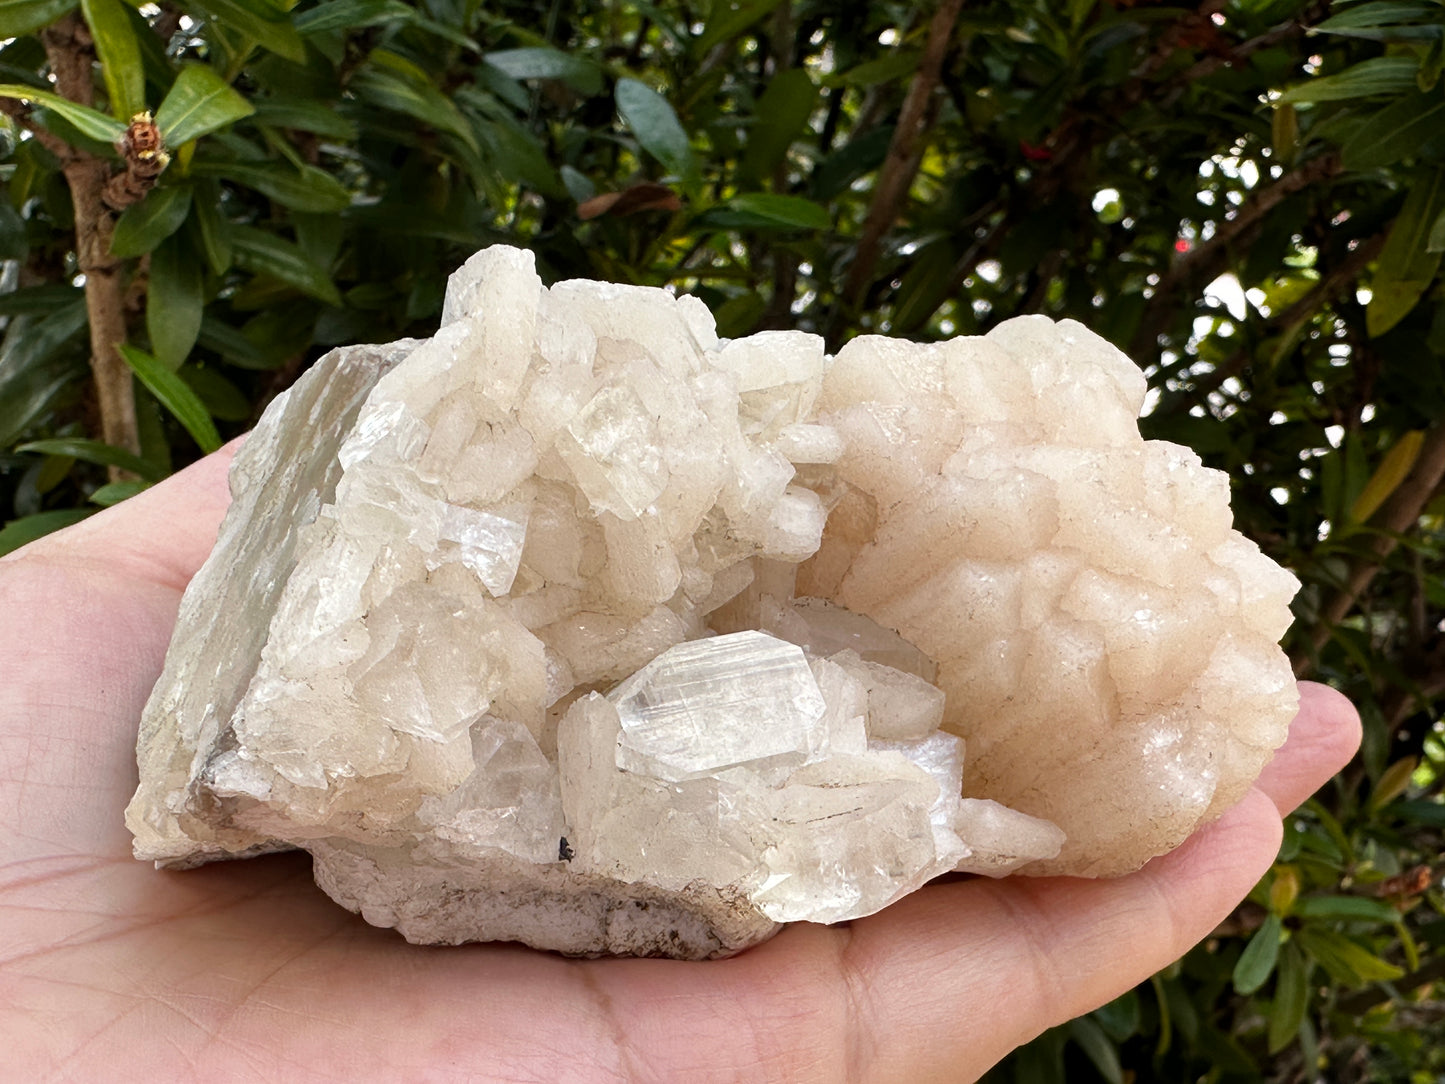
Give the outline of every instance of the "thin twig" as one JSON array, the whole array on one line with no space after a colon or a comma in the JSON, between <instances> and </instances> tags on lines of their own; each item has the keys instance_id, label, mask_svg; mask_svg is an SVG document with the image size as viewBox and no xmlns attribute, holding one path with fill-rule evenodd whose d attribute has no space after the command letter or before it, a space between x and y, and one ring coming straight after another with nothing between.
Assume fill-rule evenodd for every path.
<instances>
[{"instance_id":1,"label":"thin twig","mask_svg":"<svg viewBox=\"0 0 1445 1084\"><path fill-rule=\"evenodd\" d=\"M1445 422L1429 431L1415 463L1404 480L1370 521L1378 530L1368 545L1368 552L1356 559L1339 589L1322 608L1310 638L1311 650L1300 654L1294 661L1295 674L1300 677L1312 668L1315 655L1329 639L1335 626L1353 609L1383 563L1398 545L1399 537L1417 524L1423 510L1445 481Z\"/></svg>"},{"instance_id":2,"label":"thin twig","mask_svg":"<svg viewBox=\"0 0 1445 1084\"><path fill-rule=\"evenodd\" d=\"M1412 714L1427 708L1430 702L1445 694L1445 639L1429 650L1420 654L1401 680L1393 686L1382 707L1381 711L1393 732L1402 727ZM1396 734L1396 746L1406 741L1417 754L1419 742L1433 729L1435 718L1432 713L1422 717L1419 733L1410 733L1407 739Z\"/></svg>"},{"instance_id":3,"label":"thin twig","mask_svg":"<svg viewBox=\"0 0 1445 1084\"><path fill-rule=\"evenodd\" d=\"M1290 334L1344 290L1355 283L1368 263L1374 259L1383 246L1385 234L1381 233L1359 243L1338 266L1332 269L1304 295L1286 308L1268 318L1267 327L1282 329L1282 334ZM1166 393L1153 413L1156 418L1166 417L1188 404L1196 403L1231 377L1238 376L1255 356L1254 348L1246 346L1240 348L1208 373L1202 373L1192 380L1186 389Z\"/></svg>"},{"instance_id":4,"label":"thin twig","mask_svg":"<svg viewBox=\"0 0 1445 1084\"><path fill-rule=\"evenodd\" d=\"M921 160L919 145L930 101L938 85L943 61L963 0L942 0L931 21L920 65L909 87L883 164L880 169L873 196L854 254L842 295L844 307L851 310L860 303L871 281L884 235L896 220Z\"/></svg>"},{"instance_id":5,"label":"thin twig","mask_svg":"<svg viewBox=\"0 0 1445 1084\"><path fill-rule=\"evenodd\" d=\"M1232 66L1255 52L1304 35L1307 28L1297 19L1280 25L1253 38L1240 43L1223 53L1204 57L1167 82L1169 87L1159 98L1161 107L1166 108L1174 104L1178 97L1188 87L1223 67Z\"/></svg>"},{"instance_id":6,"label":"thin twig","mask_svg":"<svg viewBox=\"0 0 1445 1084\"><path fill-rule=\"evenodd\" d=\"M1051 157L1039 164L1025 189L1012 205L1033 208L1054 199L1060 191L1074 183L1069 175L1085 149L1099 144L1101 130L1117 127L1119 117L1149 96L1154 99L1185 85L1181 75L1162 80L1155 77L1181 47L1178 39L1182 30L1207 20L1210 14L1224 6L1216 0L1206 0L1197 11L1186 13L1159 38L1155 46L1131 74L1127 82L1109 95L1105 106L1073 107L1045 138L1042 145ZM1306 32L1304 22L1297 18L1200 61L1195 79L1221 66L1231 65L1266 47ZM997 230L971 245L952 273L943 298L954 298L977 264L995 253L1002 238ZM945 83L959 110L964 109L965 88L945 78ZM988 203L990 215L1004 202L1001 197ZM912 323L917 328L931 316L929 312ZM1319 15L1313 7L1303 18Z\"/></svg>"},{"instance_id":7,"label":"thin twig","mask_svg":"<svg viewBox=\"0 0 1445 1084\"><path fill-rule=\"evenodd\" d=\"M1328 153L1312 160L1282 176L1266 187L1255 189L1230 217L1219 223L1213 236L1180 258L1160 278L1133 344L1132 356L1142 364L1158 353L1158 338L1178 309L1174 303L1179 292L1218 276L1230 263L1232 249L1247 232L1261 225L1265 217L1290 196L1338 173L1341 167L1338 154Z\"/></svg>"}]
</instances>

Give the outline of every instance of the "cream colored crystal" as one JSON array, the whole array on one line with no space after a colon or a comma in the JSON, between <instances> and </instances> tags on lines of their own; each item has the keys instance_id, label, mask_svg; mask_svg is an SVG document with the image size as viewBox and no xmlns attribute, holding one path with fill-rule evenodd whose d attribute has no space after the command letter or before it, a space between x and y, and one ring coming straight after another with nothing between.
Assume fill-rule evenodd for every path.
<instances>
[{"instance_id":1,"label":"cream colored crystal","mask_svg":"<svg viewBox=\"0 0 1445 1084\"><path fill-rule=\"evenodd\" d=\"M1140 440L1135 421L1146 388L1136 366L1076 323L1023 317L981 337L925 346L865 335L829 359L815 335L777 331L721 343L702 304L658 290L577 281L544 288L527 253L497 246L477 254L450 281L441 329L431 340L333 351L269 408L232 468L233 501L214 554L187 591L167 664L141 722L141 785L127 813L139 857L173 867L297 846L313 853L318 882L341 903L420 942L510 939L567 952L723 956L766 937L783 921L859 918L944 872L1110 875L1138 867L1238 799L1280 742L1297 703L1289 668L1277 645L1297 583L1230 527L1227 480L1183 447Z\"/></svg>"}]
</instances>

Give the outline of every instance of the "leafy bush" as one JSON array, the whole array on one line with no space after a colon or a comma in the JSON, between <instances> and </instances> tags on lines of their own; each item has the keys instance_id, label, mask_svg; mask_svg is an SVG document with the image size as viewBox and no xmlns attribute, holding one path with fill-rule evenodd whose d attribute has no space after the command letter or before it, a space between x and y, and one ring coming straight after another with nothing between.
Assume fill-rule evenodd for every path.
<instances>
[{"instance_id":1,"label":"leafy bush","mask_svg":"<svg viewBox=\"0 0 1445 1084\"><path fill-rule=\"evenodd\" d=\"M1133 0L941 0L933 6L824 0L661 0L653 5L383 0L199 0L134 7L117 0L8 0L0 5L0 86L7 121L0 137L0 319L0 551L128 496L248 425L313 359L334 344L426 334L436 325L446 274L474 249L499 240L531 246L545 277L594 276L693 291L713 306L725 336L785 325L821 332L833 346L863 330L928 339L981 331L1019 312L1076 317L1129 350L1151 379L1145 434L1188 444L1232 477L1238 524L1306 582L1287 645L1300 672L1337 684L1361 705L1368 728L1362 757L1291 821L1276 868L1209 942L1123 999L1040 1039L995 1072L1000 1079L1431 1080L1445 1070L1437 987L1445 972L1441 703L1444 686L1445 305L1439 272L1445 229L1445 7L1427 0L1208 0L1194 8Z\"/></svg>"}]
</instances>

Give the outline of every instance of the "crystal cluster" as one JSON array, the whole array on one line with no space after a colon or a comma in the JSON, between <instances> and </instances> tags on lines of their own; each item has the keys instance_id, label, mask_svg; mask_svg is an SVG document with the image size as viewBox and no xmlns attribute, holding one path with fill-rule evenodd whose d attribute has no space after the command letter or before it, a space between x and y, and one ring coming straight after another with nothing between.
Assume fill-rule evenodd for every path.
<instances>
[{"instance_id":1,"label":"crystal cluster","mask_svg":"<svg viewBox=\"0 0 1445 1084\"><path fill-rule=\"evenodd\" d=\"M333 351L270 407L233 466L233 501L214 554L187 590L167 664L141 722L139 790L127 813L138 856L172 868L298 846L313 854L318 883L339 902L420 942L510 939L571 953L625 952L700 957L733 953L793 920L835 921L869 914L943 872L1109 875L1135 868L1238 799L1282 739L1297 702L1288 664L1276 645L1297 583L1231 528L1227 480L1183 448L1138 437L1144 378L1124 356L1077 324L1022 317L982 336L923 346L865 335L828 358L818 337L786 331L721 342L702 303L657 290L572 280L544 289L528 253L498 246L477 254L451 279L440 331L430 340Z\"/></svg>"}]
</instances>

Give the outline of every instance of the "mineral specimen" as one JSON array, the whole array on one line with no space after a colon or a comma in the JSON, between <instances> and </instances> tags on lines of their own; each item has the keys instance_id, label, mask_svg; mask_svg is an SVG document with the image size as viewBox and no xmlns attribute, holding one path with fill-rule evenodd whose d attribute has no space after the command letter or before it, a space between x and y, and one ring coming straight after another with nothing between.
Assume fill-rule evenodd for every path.
<instances>
[{"instance_id":1,"label":"mineral specimen","mask_svg":"<svg viewBox=\"0 0 1445 1084\"><path fill-rule=\"evenodd\" d=\"M233 502L214 553L185 595L172 649L140 726L140 788L127 813L137 856L171 868L299 846L312 854L319 884L342 904L419 942L512 939L569 953L633 952L703 958L735 952L792 920L833 921L866 915L945 872L1117 875L1169 849L1241 796L1281 740L1297 703L1288 665L1277 646L1297 583L1231 528L1227 479L1182 447L1140 440L1135 422L1146 387L1136 366L1076 322L1010 320L986 336L925 345L861 336L829 359L815 335L771 331L724 343L702 303L658 290L576 281L544 288L527 253L497 246L475 255L451 280L440 330L431 340L333 351L271 406L233 465Z\"/></svg>"}]
</instances>

